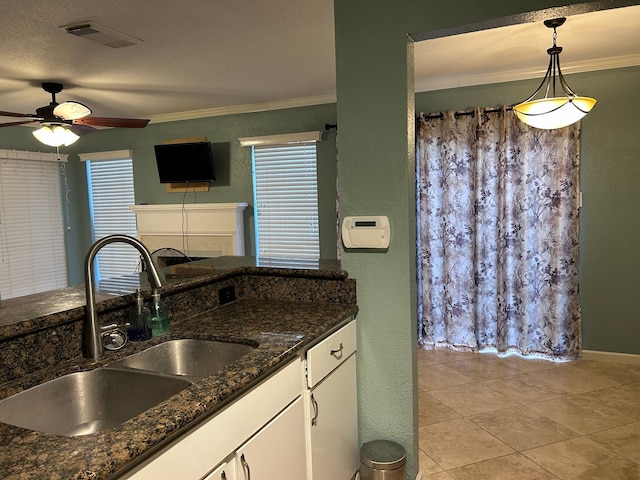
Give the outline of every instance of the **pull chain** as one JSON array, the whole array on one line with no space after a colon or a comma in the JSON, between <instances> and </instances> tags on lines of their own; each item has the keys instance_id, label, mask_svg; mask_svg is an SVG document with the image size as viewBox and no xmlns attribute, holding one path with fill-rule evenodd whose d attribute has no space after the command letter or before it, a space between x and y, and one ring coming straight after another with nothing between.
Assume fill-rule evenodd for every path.
<instances>
[{"instance_id":1,"label":"pull chain","mask_svg":"<svg viewBox=\"0 0 640 480\"><path fill-rule=\"evenodd\" d=\"M67 230L71 231L70 214L69 210L70 208L70 190L66 170L66 164L61 161L60 157L59 146L56 146L56 150L60 174L62 175L64 184L65 204L66 220L67 226Z\"/></svg>"}]
</instances>

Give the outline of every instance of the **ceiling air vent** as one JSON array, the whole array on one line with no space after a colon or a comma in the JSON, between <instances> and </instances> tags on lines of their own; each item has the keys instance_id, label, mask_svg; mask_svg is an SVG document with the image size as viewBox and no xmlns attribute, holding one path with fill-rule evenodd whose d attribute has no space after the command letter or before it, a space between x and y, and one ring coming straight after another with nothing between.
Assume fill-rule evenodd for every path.
<instances>
[{"instance_id":1,"label":"ceiling air vent","mask_svg":"<svg viewBox=\"0 0 640 480\"><path fill-rule=\"evenodd\" d=\"M112 48L120 48L139 44L143 41L91 21L87 21L76 24L59 27L72 35L82 38L93 41Z\"/></svg>"}]
</instances>

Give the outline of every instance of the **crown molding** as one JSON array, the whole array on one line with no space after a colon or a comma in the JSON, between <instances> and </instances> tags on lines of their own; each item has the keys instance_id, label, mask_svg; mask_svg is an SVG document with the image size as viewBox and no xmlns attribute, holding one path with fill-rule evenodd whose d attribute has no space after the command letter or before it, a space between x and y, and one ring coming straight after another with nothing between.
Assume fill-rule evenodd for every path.
<instances>
[{"instance_id":1,"label":"crown molding","mask_svg":"<svg viewBox=\"0 0 640 480\"><path fill-rule=\"evenodd\" d=\"M333 103L336 103L336 94L328 94L315 96L289 99L269 102L250 104L212 108L182 112L152 116L149 123L160 123L186 120L218 116L222 116L236 114L253 113L266 111L310 106Z\"/></svg>"},{"instance_id":2,"label":"crown molding","mask_svg":"<svg viewBox=\"0 0 640 480\"><path fill-rule=\"evenodd\" d=\"M337 102L336 94L321 95L268 102L211 108L151 116L150 123L161 123L228 115L260 112L333 103ZM540 78L544 76L546 68L540 67L480 74L416 78L415 83L415 92L421 92L434 91L455 88L508 82ZM640 54L629 55L592 60L563 65L563 73L570 74L629 67L640 65Z\"/></svg>"},{"instance_id":3,"label":"crown molding","mask_svg":"<svg viewBox=\"0 0 640 480\"><path fill-rule=\"evenodd\" d=\"M546 71L546 64L540 68L532 68L495 72L489 72L484 74L458 75L435 77L419 79L415 79L415 92L423 92L441 90L462 87L500 83L531 79L542 79ZM640 54L629 55L570 63L562 66L563 75L636 66L640 65Z\"/></svg>"}]
</instances>

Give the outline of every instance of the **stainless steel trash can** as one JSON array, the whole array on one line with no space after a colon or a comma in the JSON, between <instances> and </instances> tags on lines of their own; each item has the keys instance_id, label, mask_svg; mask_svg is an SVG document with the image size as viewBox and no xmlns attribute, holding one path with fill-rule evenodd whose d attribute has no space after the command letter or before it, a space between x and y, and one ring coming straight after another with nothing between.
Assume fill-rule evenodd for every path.
<instances>
[{"instance_id":1,"label":"stainless steel trash can","mask_svg":"<svg viewBox=\"0 0 640 480\"><path fill-rule=\"evenodd\" d=\"M363 444L360 450L360 480L406 480L406 452L402 446L394 442L386 440L377 440Z\"/></svg>"}]
</instances>

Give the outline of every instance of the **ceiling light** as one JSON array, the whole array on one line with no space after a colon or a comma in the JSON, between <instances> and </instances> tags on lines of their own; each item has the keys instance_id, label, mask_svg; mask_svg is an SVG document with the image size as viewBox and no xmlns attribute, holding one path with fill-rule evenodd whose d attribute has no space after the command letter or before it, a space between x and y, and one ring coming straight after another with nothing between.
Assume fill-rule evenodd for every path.
<instances>
[{"instance_id":1,"label":"ceiling light","mask_svg":"<svg viewBox=\"0 0 640 480\"><path fill-rule=\"evenodd\" d=\"M582 97L575 94L568 85L563 76L560 67L559 55L563 48L556 45L557 34L556 28L564 24L566 18L562 17L544 21L545 26L553 29L553 46L546 51L550 57L547 71L539 87L527 100L513 107L515 113L521 121L536 128L547 129L561 128L576 122L586 115L595 106L596 100L590 97ZM562 90L561 96L556 96L556 87L558 83ZM544 97L535 100L536 95L542 91L544 86Z\"/></svg>"},{"instance_id":2,"label":"ceiling light","mask_svg":"<svg viewBox=\"0 0 640 480\"><path fill-rule=\"evenodd\" d=\"M61 125L52 125L50 126L46 125L33 132L33 134L41 143L54 147L58 147L62 145L66 146L70 145L80 138L79 136L72 132L69 127Z\"/></svg>"}]
</instances>

